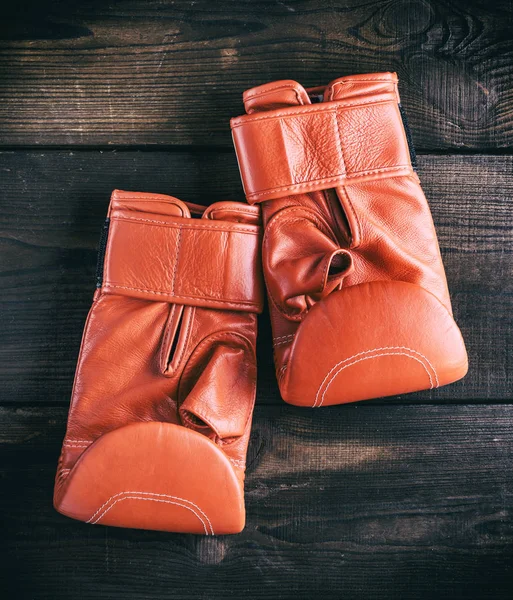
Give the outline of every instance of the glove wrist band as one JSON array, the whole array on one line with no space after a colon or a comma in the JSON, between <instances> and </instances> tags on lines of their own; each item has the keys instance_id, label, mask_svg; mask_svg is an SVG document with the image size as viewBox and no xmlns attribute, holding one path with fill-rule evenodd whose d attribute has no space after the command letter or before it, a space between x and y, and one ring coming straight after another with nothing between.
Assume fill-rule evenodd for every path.
<instances>
[{"instance_id":1,"label":"glove wrist band","mask_svg":"<svg viewBox=\"0 0 513 600\"><path fill-rule=\"evenodd\" d=\"M259 313L263 308L263 294L259 277L254 275L260 271L260 227L252 224L209 220L207 211L206 218L192 219L186 215L182 217L130 211L122 207L114 207L110 212L109 231L103 273L102 292L147 300L162 301L199 307Z\"/></svg>"},{"instance_id":2,"label":"glove wrist band","mask_svg":"<svg viewBox=\"0 0 513 600\"><path fill-rule=\"evenodd\" d=\"M365 181L412 173L408 143L405 135L396 92L390 90L325 102L277 109L231 119L232 134L246 197L251 204L291 195L338 187L349 182ZM395 144L388 143L392 138Z\"/></svg>"}]
</instances>

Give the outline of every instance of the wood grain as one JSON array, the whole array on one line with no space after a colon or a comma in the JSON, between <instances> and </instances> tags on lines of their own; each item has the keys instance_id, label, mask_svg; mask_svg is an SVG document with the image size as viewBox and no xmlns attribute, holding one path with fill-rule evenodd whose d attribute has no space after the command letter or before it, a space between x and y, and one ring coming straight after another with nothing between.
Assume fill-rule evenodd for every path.
<instances>
[{"instance_id":1,"label":"wood grain","mask_svg":"<svg viewBox=\"0 0 513 600\"><path fill-rule=\"evenodd\" d=\"M128 189L171 193L183 199L208 203L215 200L242 197L236 162L232 153L204 152L52 152L0 152L0 184L3 190L2 210L0 214L0 274L2 285L0 332L0 372L3 402L68 402L83 326L93 293L97 245L111 190L116 187ZM513 395L513 229L509 223L513 209L513 158L505 156L420 156L420 174L437 227L456 317L466 341L470 359L470 372L464 380L448 387L385 401L414 402L471 401L475 399L511 400ZM259 403L280 402L273 369L270 328L265 314L261 320L259 344Z\"/></svg>"},{"instance_id":2,"label":"wood grain","mask_svg":"<svg viewBox=\"0 0 513 600\"><path fill-rule=\"evenodd\" d=\"M507 0L117 0L20 0L3 5L0 23L0 150L0 452L0 511L3 517L0 596L19 600L240 600L431 600L507 600L513 588L513 160L513 1ZM258 354L259 375L258 396L248 456L246 495L248 522L242 535L212 538L90 526L64 517L52 510L53 478L66 424L68 405L82 330L94 288L96 248L112 188L162 192L205 204L222 199L244 199L227 121L242 111L241 94L244 89L275 79L293 78L307 86L326 83L343 74L396 70L401 80L400 92L420 155L420 175L437 227L456 316L469 350L470 372L463 381L436 391L315 411L295 409L281 403L275 381L267 314L260 319Z\"/></svg>"},{"instance_id":3,"label":"wood grain","mask_svg":"<svg viewBox=\"0 0 513 600\"><path fill-rule=\"evenodd\" d=\"M0 508L5 521L2 540L7 551L3 566L9 571L10 595L5 597L56 600L99 600L123 597L134 599L260 598L275 599L349 598L366 600L507 598L513 579L511 558L513 550L513 407L509 405L437 406L374 406L365 403L313 412L287 407L262 407L256 410L248 460L246 495L248 522L242 535L212 538L91 526L65 518L54 511L51 502L54 471L64 431L66 408L1 409L0 472L8 492L0 497Z\"/></svg>"},{"instance_id":4,"label":"wood grain","mask_svg":"<svg viewBox=\"0 0 513 600\"><path fill-rule=\"evenodd\" d=\"M108 145L147 144L231 146L228 119L241 113L241 94L246 88L277 79L295 79L308 86L323 84L343 75L389 70L397 71L401 80L401 93L418 149L490 149L511 147L513 140L513 5L510 0L455 0L446 3L433 0L325 0L249 1L131 0L72 2L65 0L29 0L7 4L3 9L0 36L0 145Z\"/></svg>"}]
</instances>

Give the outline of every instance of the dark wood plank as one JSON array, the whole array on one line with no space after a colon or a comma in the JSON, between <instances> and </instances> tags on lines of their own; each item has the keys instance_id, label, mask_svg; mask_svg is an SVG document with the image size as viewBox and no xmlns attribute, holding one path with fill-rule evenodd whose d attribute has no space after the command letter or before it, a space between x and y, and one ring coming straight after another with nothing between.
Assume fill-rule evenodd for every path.
<instances>
[{"instance_id":1,"label":"dark wood plank","mask_svg":"<svg viewBox=\"0 0 513 600\"><path fill-rule=\"evenodd\" d=\"M214 200L242 197L235 158L232 153L201 152L196 154L181 152L8 152L0 153L0 167L3 196L0 217L0 274L2 285L0 332L0 353L1 401L6 402L68 402L82 330L93 292L98 238L112 188L118 187L175 194L185 200L199 200L206 204ZM470 358L470 372L463 381L436 391L407 396L397 401L418 402L513 398L513 229L510 224L513 207L513 158L505 156L420 156L420 173L438 230L456 315L466 340ZM265 316L261 320L259 351L259 403L280 402L274 376L269 328Z\"/></svg>"},{"instance_id":2,"label":"dark wood plank","mask_svg":"<svg viewBox=\"0 0 513 600\"><path fill-rule=\"evenodd\" d=\"M109 599L113 598L150 599L244 598L390 600L402 599L507 599L513 583L513 405L436 406L373 406L365 403L313 412L287 407L260 407L256 412L250 446L246 490L248 522L242 535L213 538L98 527L73 521L56 513L51 506L53 477L66 417L66 408L1 409L0 472L7 493L0 495L0 507L4 519L3 542L7 551L3 564L11 597L36 600Z\"/></svg>"},{"instance_id":3,"label":"dark wood plank","mask_svg":"<svg viewBox=\"0 0 513 600\"><path fill-rule=\"evenodd\" d=\"M307 85L320 85L343 75L395 69L402 80L401 94L411 122L416 143L420 149L511 147L513 139L513 36L513 6L510 0L454 0L450 2L423 0L382 2L378 0L231 1L187 0L150 2L143 0L72 2L61 0L28 0L3 6L0 40L0 143L9 145L60 144L168 144L231 145L228 120L241 112L242 90L274 79L293 78Z\"/></svg>"}]
</instances>

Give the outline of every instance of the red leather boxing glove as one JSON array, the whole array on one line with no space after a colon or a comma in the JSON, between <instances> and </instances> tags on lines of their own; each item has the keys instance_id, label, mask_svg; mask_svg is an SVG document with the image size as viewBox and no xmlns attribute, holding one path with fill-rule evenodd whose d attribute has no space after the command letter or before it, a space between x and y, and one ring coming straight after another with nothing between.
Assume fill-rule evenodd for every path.
<instances>
[{"instance_id":1,"label":"red leather boxing glove","mask_svg":"<svg viewBox=\"0 0 513 600\"><path fill-rule=\"evenodd\" d=\"M246 196L249 204L261 204L264 224L263 264L272 321L277 378L283 400L296 405L318 407L438 387L462 378L467 370L467 357L461 334L454 321L444 271L430 211L411 161L410 148L401 116L396 74L380 73L339 78L326 87L306 90L295 81L280 81L256 87L243 94L247 115L231 120L233 137Z\"/></svg>"},{"instance_id":2,"label":"red leather boxing glove","mask_svg":"<svg viewBox=\"0 0 513 600\"><path fill-rule=\"evenodd\" d=\"M246 454L255 396L256 374L255 354L256 316L263 304L263 286L261 282L259 208L233 202L219 202L207 208L191 205L169 196L115 191L112 195L99 264L98 286L86 325L76 375L66 435L56 477L54 504L59 513L90 523L211 535L240 532L245 522L243 486Z\"/></svg>"}]
</instances>

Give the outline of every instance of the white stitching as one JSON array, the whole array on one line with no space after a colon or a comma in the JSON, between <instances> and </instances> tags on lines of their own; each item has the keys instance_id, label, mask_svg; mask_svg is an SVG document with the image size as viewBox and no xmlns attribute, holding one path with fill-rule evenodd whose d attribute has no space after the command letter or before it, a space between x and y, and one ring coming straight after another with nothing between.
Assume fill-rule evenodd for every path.
<instances>
[{"instance_id":1,"label":"white stitching","mask_svg":"<svg viewBox=\"0 0 513 600\"><path fill-rule=\"evenodd\" d=\"M316 398L316 401L313 406L315 406L319 392L322 387L327 379L333 371L340 365L352 359L362 355L385 350L407 350L424 358L434 372L437 384L436 387L439 387L439 382L438 377L436 371L434 367L427 357L421 353L412 349L408 347L400 346L394 346L390 347L388 346L386 347L379 347L354 354L336 364L327 374L319 387Z\"/></svg>"},{"instance_id":2,"label":"white stitching","mask_svg":"<svg viewBox=\"0 0 513 600\"><path fill-rule=\"evenodd\" d=\"M198 514L193 509L182 503L174 501L157 499L155 498L149 498L138 496L124 496L126 497L119 498L101 514L99 518L95 521L91 522L91 524L97 524L99 520L105 516L117 503L126 500L139 500L152 501L169 504L176 505L191 511L199 519L203 526L206 535L209 535L206 526L204 522Z\"/></svg>"},{"instance_id":3,"label":"white stitching","mask_svg":"<svg viewBox=\"0 0 513 600\"><path fill-rule=\"evenodd\" d=\"M201 522L204 528L206 535L209 535L205 523L199 514L198 514L189 506L168 500L160 500L159 498L169 498L193 505L206 520L207 521L212 535L215 535L213 527L211 522L207 515L202 511L200 507L193 502L189 500L171 495L165 494L160 494L151 492L133 491L124 491L111 496L90 518L87 523L95 524L118 502L127 499L150 500L181 506L193 512ZM124 498L119 498L109 507L101 513L99 517L95 519L96 515L110 502L116 497L126 495L127 494L138 494L142 496L128 496ZM157 498L146 498L142 495L156 496Z\"/></svg>"},{"instance_id":4,"label":"white stitching","mask_svg":"<svg viewBox=\"0 0 513 600\"><path fill-rule=\"evenodd\" d=\"M293 338L295 336L295 332L294 334L290 334L283 336L279 336L273 337L273 341L275 341L288 338Z\"/></svg>"},{"instance_id":5,"label":"white stitching","mask_svg":"<svg viewBox=\"0 0 513 600\"><path fill-rule=\"evenodd\" d=\"M388 356L400 355L405 356L414 360L418 362L422 365L426 372L429 378L430 382L430 389L433 389L433 382L430 374L423 362L419 359L406 353L392 353L388 352L386 353L372 355L360 358L353 362L346 365L341 366L334 374L328 383L322 395L321 400L317 407L321 407L324 401L325 395L330 386L339 373L345 369L358 363L363 361L379 357ZM315 407L315 404L312 406Z\"/></svg>"},{"instance_id":6,"label":"white stitching","mask_svg":"<svg viewBox=\"0 0 513 600\"><path fill-rule=\"evenodd\" d=\"M79 443L85 443L89 444L93 442L91 440L73 439L68 438L64 441L66 442Z\"/></svg>"},{"instance_id":7,"label":"white stitching","mask_svg":"<svg viewBox=\"0 0 513 600\"><path fill-rule=\"evenodd\" d=\"M89 444L76 444L64 443L63 446L73 448L87 448L91 445Z\"/></svg>"},{"instance_id":8,"label":"white stitching","mask_svg":"<svg viewBox=\"0 0 513 600\"><path fill-rule=\"evenodd\" d=\"M433 381L431 375L423 362L419 359L406 353L402 352L394 353L389 352L367 356L362 357L351 363L341 366L334 374L328 383L321 397L321 400L317 407L322 406L327 392L330 386L338 375L342 371L347 368L365 360L367 360L379 357L388 356L402 355L412 359L418 362L422 365L428 376L430 381L430 389L434 388ZM316 407L316 403L314 403L313 407ZM317 402L317 395L316 400Z\"/></svg>"},{"instance_id":9,"label":"white stitching","mask_svg":"<svg viewBox=\"0 0 513 600\"><path fill-rule=\"evenodd\" d=\"M273 345L275 348L279 346L288 344L292 341L293 341L294 336L291 337L291 338L277 342L276 341Z\"/></svg>"},{"instance_id":10,"label":"white stitching","mask_svg":"<svg viewBox=\"0 0 513 600\"><path fill-rule=\"evenodd\" d=\"M318 405L319 408L323 403L325 395L329 387L335 378L342 370L363 360L382 356L397 355L404 355L418 361L424 368L429 378L431 387L429 388L439 387L439 380L435 368L426 356L419 352L407 347L401 346L396 346L392 347L382 347L364 351L355 354L337 363L327 374L319 386L314 403L311 407L316 407L319 399L319 393L331 373L344 363L356 357L384 350L406 350L414 354L421 356L429 365L433 371L436 381L436 386L433 385L433 381L431 375L425 365L418 359L405 353L393 353L389 352L365 357L344 366L336 372L327 385L321 397L321 401Z\"/></svg>"},{"instance_id":11,"label":"white stitching","mask_svg":"<svg viewBox=\"0 0 513 600\"><path fill-rule=\"evenodd\" d=\"M171 498L183 501L191 504L205 517L209 524L213 532L213 528L206 514L193 502L183 498L167 494L162 494L150 492L138 491L124 491L113 495L106 501L103 504L90 518L87 522L91 522L94 518L110 501L119 496L126 494L135 494L148 495L160 497Z\"/></svg>"},{"instance_id":12,"label":"white stitching","mask_svg":"<svg viewBox=\"0 0 513 600\"><path fill-rule=\"evenodd\" d=\"M296 334L294 333L295 334L291 334L284 336L278 336L274 338L273 339L273 346L276 347L278 346L287 344L294 339Z\"/></svg>"}]
</instances>

